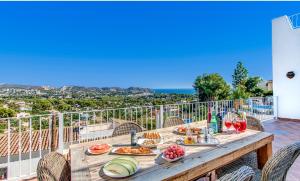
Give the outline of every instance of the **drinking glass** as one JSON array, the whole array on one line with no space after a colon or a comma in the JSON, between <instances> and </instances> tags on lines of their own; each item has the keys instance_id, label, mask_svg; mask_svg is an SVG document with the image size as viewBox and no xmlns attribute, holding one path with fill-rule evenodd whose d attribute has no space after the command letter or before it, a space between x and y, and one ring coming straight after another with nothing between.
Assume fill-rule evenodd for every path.
<instances>
[{"instance_id":1,"label":"drinking glass","mask_svg":"<svg viewBox=\"0 0 300 181\"><path fill-rule=\"evenodd\" d=\"M240 127L239 130L240 132L244 132L245 131L247 126L246 125L246 121L243 119L237 121L240 123Z\"/></svg>"},{"instance_id":2,"label":"drinking glass","mask_svg":"<svg viewBox=\"0 0 300 181\"><path fill-rule=\"evenodd\" d=\"M247 129L247 121L246 114L244 111L242 114L242 119L240 119L241 126L240 131L243 132Z\"/></svg>"},{"instance_id":3,"label":"drinking glass","mask_svg":"<svg viewBox=\"0 0 300 181\"><path fill-rule=\"evenodd\" d=\"M236 133L239 133L241 126L241 122L237 119L235 118L233 121L233 126L236 131Z\"/></svg>"},{"instance_id":4,"label":"drinking glass","mask_svg":"<svg viewBox=\"0 0 300 181\"><path fill-rule=\"evenodd\" d=\"M227 127L226 132L229 132L229 128L230 129L232 125L232 121L228 118L224 120L226 121L224 122L226 129Z\"/></svg>"}]
</instances>

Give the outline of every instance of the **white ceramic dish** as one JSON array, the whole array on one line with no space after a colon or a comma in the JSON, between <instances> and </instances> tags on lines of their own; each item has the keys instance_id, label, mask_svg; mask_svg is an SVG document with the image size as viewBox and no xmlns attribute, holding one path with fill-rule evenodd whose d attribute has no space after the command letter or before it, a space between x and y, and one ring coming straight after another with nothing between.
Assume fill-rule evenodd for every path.
<instances>
[{"instance_id":1,"label":"white ceramic dish","mask_svg":"<svg viewBox=\"0 0 300 181\"><path fill-rule=\"evenodd\" d=\"M103 166L103 170L102 168L104 174L107 176L111 177L112 178L124 178L129 177L133 175L139 171L140 167L138 165L136 171L130 175L126 176L117 175L105 169L105 167L111 162L109 162L107 163Z\"/></svg>"},{"instance_id":2,"label":"white ceramic dish","mask_svg":"<svg viewBox=\"0 0 300 181\"><path fill-rule=\"evenodd\" d=\"M108 150L102 153L93 153L88 147L87 151L89 154L94 155L99 155L107 153L111 150L112 146L108 144L109 148Z\"/></svg>"},{"instance_id":3,"label":"white ceramic dish","mask_svg":"<svg viewBox=\"0 0 300 181\"><path fill-rule=\"evenodd\" d=\"M139 138L137 142L138 145L145 147L151 148L155 148L159 145L157 144L162 144L163 143L162 139L158 140L154 139L151 139ZM153 140L157 143L152 145L148 145L142 144L146 141L148 140Z\"/></svg>"},{"instance_id":4,"label":"white ceramic dish","mask_svg":"<svg viewBox=\"0 0 300 181\"><path fill-rule=\"evenodd\" d=\"M125 155L140 156L151 156L159 154L161 152L158 150L152 150L152 153L146 154L140 154L126 153L118 153L115 151L119 148L113 148L111 151L111 153L121 155Z\"/></svg>"}]
</instances>

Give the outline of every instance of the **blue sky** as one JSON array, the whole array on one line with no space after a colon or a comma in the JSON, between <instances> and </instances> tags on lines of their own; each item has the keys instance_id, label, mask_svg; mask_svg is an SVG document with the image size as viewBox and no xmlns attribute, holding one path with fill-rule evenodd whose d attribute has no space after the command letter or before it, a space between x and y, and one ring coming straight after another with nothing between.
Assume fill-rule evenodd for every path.
<instances>
[{"instance_id":1,"label":"blue sky","mask_svg":"<svg viewBox=\"0 0 300 181\"><path fill-rule=\"evenodd\" d=\"M300 12L300 2L25 2L0 2L0 58L1 64L0 83L11 83L58 86L67 85L100 86L118 86L122 87L135 86L155 88L184 88L191 87L196 76L205 73L219 73L230 83L233 70L237 61L242 61L249 70L250 75L258 75L266 79L272 79L271 42L271 20L281 15L290 15Z\"/></svg>"}]
</instances>

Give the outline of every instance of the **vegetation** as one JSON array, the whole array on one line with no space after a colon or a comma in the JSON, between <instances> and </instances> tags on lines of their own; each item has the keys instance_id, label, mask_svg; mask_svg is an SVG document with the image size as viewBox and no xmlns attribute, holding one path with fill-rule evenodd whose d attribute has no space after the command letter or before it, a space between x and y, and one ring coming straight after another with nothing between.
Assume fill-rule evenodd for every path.
<instances>
[{"instance_id":1,"label":"vegetation","mask_svg":"<svg viewBox=\"0 0 300 181\"><path fill-rule=\"evenodd\" d=\"M194 86L198 93L198 97L200 101L217 100L223 100L228 98L230 94L230 87L223 78L223 77L216 73L212 74L203 74L202 76L198 76L195 81Z\"/></svg>"},{"instance_id":2,"label":"vegetation","mask_svg":"<svg viewBox=\"0 0 300 181\"><path fill-rule=\"evenodd\" d=\"M0 107L0 118L7 117L12 117L16 116L16 112L12 109Z\"/></svg>"},{"instance_id":3,"label":"vegetation","mask_svg":"<svg viewBox=\"0 0 300 181\"><path fill-rule=\"evenodd\" d=\"M129 96L115 95L107 96L105 95L98 98L53 98L31 97L25 97L13 98L9 97L0 99L3 105L8 105L8 108L4 108L0 105L0 118L11 117L16 116L16 113L21 112L16 104L12 103L14 102L23 101L32 108L32 110L24 111L33 115L40 114L46 114L52 111L58 111L63 112L74 111L93 110L97 109L114 108L122 108L134 106L146 106L168 104L172 104L183 101L190 102L196 99L196 95L174 94L153 94L155 95L143 96Z\"/></svg>"},{"instance_id":4,"label":"vegetation","mask_svg":"<svg viewBox=\"0 0 300 181\"><path fill-rule=\"evenodd\" d=\"M237 64L236 69L235 67L234 72L232 76L232 85L234 89L238 87L240 85L244 85L248 77L248 70L243 66L242 62L239 61Z\"/></svg>"},{"instance_id":5,"label":"vegetation","mask_svg":"<svg viewBox=\"0 0 300 181\"><path fill-rule=\"evenodd\" d=\"M246 81L244 87L245 85L245 88L246 92L250 94L250 96L256 96L256 97L260 96L264 96L264 90L262 88L258 87L259 83L263 82L262 81L262 78L255 76L257 77L248 77Z\"/></svg>"},{"instance_id":6,"label":"vegetation","mask_svg":"<svg viewBox=\"0 0 300 181\"><path fill-rule=\"evenodd\" d=\"M265 96L266 96L266 94L270 95L270 92L264 90L258 86L262 81L262 78L257 76L253 77L248 76L248 71L243 65L241 62L238 62L236 67L234 71L233 78L233 88L234 86L232 97L236 99L252 97Z\"/></svg>"},{"instance_id":7,"label":"vegetation","mask_svg":"<svg viewBox=\"0 0 300 181\"><path fill-rule=\"evenodd\" d=\"M244 85L237 85L237 86L232 92L232 98L235 99L245 99L250 97L250 93L248 92L247 91Z\"/></svg>"},{"instance_id":8,"label":"vegetation","mask_svg":"<svg viewBox=\"0 0 300 181\"><path fill-rule=\"evenodd\" d=\"M203 74L202 76L198 76L195 81L194 86L198 94L199 101L206 101L226 99L230 97L233 99L243 99L251 97L266 96L270 96L274 93L263 89L258 85L262 82L262 78L257 76L252 77L248 76L248 70L243 66L242 62L238 62L232 76L233 80L232 81L232 90L230 87L220 75L215 73L213 74Z\"/></svg>"}]
</instances>

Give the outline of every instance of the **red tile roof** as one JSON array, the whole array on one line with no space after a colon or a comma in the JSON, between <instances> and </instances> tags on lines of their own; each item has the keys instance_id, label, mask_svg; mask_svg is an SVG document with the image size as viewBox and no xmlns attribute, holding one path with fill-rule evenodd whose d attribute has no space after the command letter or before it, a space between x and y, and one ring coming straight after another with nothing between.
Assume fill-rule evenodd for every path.
<instances>
[{"instance_id":1,"label":"red tile roof","mask_svg":"<svg viewBox=\"0 0 300 181\"><path fill-rule=\"evenodd\" d=\"M31 139L32 141L31 150L32 152L37 151L40 149L39 140L40 132L41 134L41 150L48 150L49 148L49 141L52 139L48 136L52 136L49 133L49 129L43 129L45 130L37 131L32 131L32 135ZM25 131L21 133L21 153L29 153L30 151L30 133L29 131ZM10 142L11 140L10 149L10 155L14 155L19 154L19 133L11 133L11 137ZM8 155L8 134L3 134L5 135L0 136L0 157L4 157ZM64 129L64 142L68 142L71 141L71 132L72 128L67 127L65 128ZM57 149L58 141L58 132L56 128L54 131L55 142L55 146ZM73 132L73 141L77 140L75 132Z\"/></svg>"}]
</instances>

